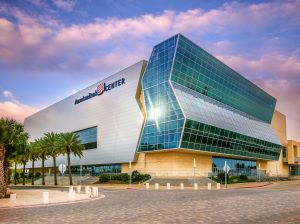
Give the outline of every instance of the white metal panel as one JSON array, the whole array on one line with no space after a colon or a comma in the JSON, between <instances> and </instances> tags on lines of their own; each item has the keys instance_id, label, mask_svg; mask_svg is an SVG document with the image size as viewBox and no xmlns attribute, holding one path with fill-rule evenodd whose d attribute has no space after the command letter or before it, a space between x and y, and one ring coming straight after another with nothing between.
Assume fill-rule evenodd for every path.
<instances>
[{"instance_id":1,"label":"white metal panel","mask_svg":"<svg viewBox=\"0 0 300 224\"><path fill-rule=\"evenodd\" d=\"M73 95L48 107L25 119L24 123L25 129L30 135L30 140L32 141L43 136L45 132L72 132L91 127L97 126L97 149L84 150L84 156L82 159L71 157L72 165L123 163L133 161L144 117L142 115L136 99L136 93L142 70L146 64L146 61L141 61L85 89L80 91ZM99 96L94 97L75 105L75 100L95 91L98 85L103 82L108 84L123 78L125 78L125 84L106 92ZM66 163L66 158L60 155L57 159L57 164ZM52 166L52 159L48 159L44 166ZM41 166L38 162L37 166Z\"/></svg>"},{"instance_id":2,"label":"white metal panel","mask_svg":"<svg viewBox=\"0 0 300 224\"><path fill-rule=\"evenodd\" d=\"M252 119L244 114L246 113L241 113L235 109L195 91L182 86L172 82L175 92L180 104L185 112L186 118L217 127L243 134L244 135L259 139L270 142L280 145L280 142L270 124L260 121L256 119Z\"/></svg>"}]
</instances>

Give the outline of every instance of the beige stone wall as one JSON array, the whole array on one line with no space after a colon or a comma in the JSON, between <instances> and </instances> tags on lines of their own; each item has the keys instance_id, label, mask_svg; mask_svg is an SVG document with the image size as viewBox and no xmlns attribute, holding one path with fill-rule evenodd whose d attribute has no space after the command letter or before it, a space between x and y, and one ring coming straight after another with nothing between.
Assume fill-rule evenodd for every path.
<instances>
[{"instance_id":1,"label":"beige stone wall","mask_svg":"<svg viewBox=\"0 0 300 224\"><path fill-rule=\"evenodd\" d=\"M265 161L257 160L257 167L259 170L259 163L260 165L260 169L262 170L266 170L267 175L272 176L288 176L289 172L289 167L287 163L283 163L282 160L282 151L280 155L278 161Z\"/></svg>"},{"instance_id":2,"label":"beige stone wall","mask_svg":"<svg viewBox=\"0 0 300 224\"><path fill-rule=\"evenodd\" d=\"M257 167L260 162L261 166L261 169L266 170L267 174L271 176L277 176L277 174L280 176L287 176L289 172L289 169L288 164L283 162L282 159L282 150L281 152L278 161L257 161ZM287 146L288 142L287 140L286 121L286 116L278 111L275 110L273 116L272 120L271 125L278 137L280 141L280 142L283 146Z\"/></svg>"},{"instance_id":3,"label":"beige stone wall","mask_svg":"<svg viewBox=\"0 0 300 224\"><path fill-rule=\"evenodd\" d=\"M278 137L282 145L287 145L287 140L286 123L286 116L278 111L275 110L273 116L272 120L271 125Z\"/></svg>"},{"instance_id":4,"label":"beige stone wall","mask_svg":"<svg viewBox=\"0 0 300 224\"><path fill-rule=\"evenodd\" d=\"M300 142L298 142L294 140L289 140L288 143L287 148L287 152L288 164L297 164L299 163L295 163L295 154L298 157L300 157Z\"/></svg>"},{"instance_id":5,"label":"beige stone wall","mask_svg":"<svg viewBox=\"0 0 300 224\"><path fill-rule=\"evenodd\" d=\"M132 164L132 171L137 170L142 173L148 173L154 176L173 176L180 177L193 176L194 172L193 163L194 157L196 160L196 176L207 176L212 170L212 156L193 152L178 151L174 150L175 151L162 152L138 153L138 157L136 162ZM122 172L129 172L129 163L125 164L122 164Z\"/></svg>"}]
</instances>

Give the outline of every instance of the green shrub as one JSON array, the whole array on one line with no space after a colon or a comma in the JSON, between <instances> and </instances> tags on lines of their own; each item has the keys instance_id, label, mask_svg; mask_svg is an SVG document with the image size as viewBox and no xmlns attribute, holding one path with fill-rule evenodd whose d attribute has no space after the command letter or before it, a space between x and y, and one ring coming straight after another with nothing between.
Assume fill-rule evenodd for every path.
<instances>
[{"instance_id":1,"label":"green shrub","mask_svg":"<svg viewBox=\"0 0 300 224\"><path fill-rule=\"evenodd\" d=\"M119 173L119 180L123 182L128 182L130 178L129 174L125 173L121 173L120 175Z\"/></svg>"},{"instance_id":2,"label":"green shrub","mask_svg":"<svg viewBox=\"0 0 300 224\"><path fill-rule=\"evenodd\" d=\"M217 178L221 180L223 183L225 180L225 172L220 172L219 174L218 172ZM227 177L228 179L228 174Z\"/></svg>"},{"instance_id":3,"label":"green shrub","mask_svg":"<svg viewBox=\"0 0 300 224\"><path fill-rule=\"evenodd\" d=\"M36 177L34 178L39 178L43 175L39 172L36 172L34 176Z\"/></svg>"},{"instance_id":4,"label":"green shrub","mask_svg":"<svg viewBox=\"0 0 300 224\"><path fill-rule=\"evenodd\" d=\"M27 174L25 172L21 172L20 177L22 178L26 178Z\"/></svg>"},{"instance_id":5,"label":"green shrub","mask_svg":"<svg viewBox=\"0 0 300 224\"><path fill-rule=\"evenodd\" d=\"M17 171L15 174L14 172L14 179L16 180L20 179L20 175Z\"/></svg>"},{"instance_id":6,"label":"green shrub","mask_svg":"<svg viewBox=\"0 0 300 224\"><path fill-rule=\"evenodd\" d=\"M136 170L132 172L131 177L132 182L137 182L142 181L142 177L144 177Z\"/></svg>"},{"instance_id":7,"label":"green shrub","mask_svg":"<svg viewBox=\"0 0 300 224\"><path fill-rule=\"evenodd\" d=\"M28 179L32 179L33 177L33 175L30 171L28 174Z\"/></svg>"},{"instance_id":8,"label":"green shrub","mask_svg":"<svg viewBox=\"0 0 300 224\"><path fill-rule=\"evenodd\" d=\"M148 180L151 179L151 175L149 174L143 174L142 176L142 180L143 182Z\"/></svg>"},{"instance_id":9,"label":"green shrub","mask_svg":"<svg viewBox=\"0 0 300 224\"><path fill-rule=\"evenodd\" d=\"M99 182L101 183L108 182L110 179L110 175L106 174L101 174L99 177Z\"/></svg>"},{"instance_id":10,"label":"green shrub","mask_svg":"<svg viewBox=\"0 0 300 224\"><path fill-rule=\"evenodd\" d=\"M247 175L241 175L238 177L242 180L248 180L248 179Z\"/></svg>"}]
</instances>

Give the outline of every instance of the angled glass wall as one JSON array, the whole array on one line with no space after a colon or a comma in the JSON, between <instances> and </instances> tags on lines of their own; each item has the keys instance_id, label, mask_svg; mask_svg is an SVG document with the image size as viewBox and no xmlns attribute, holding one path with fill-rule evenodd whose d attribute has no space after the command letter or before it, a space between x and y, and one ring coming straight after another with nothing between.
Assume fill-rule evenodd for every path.
<instances>
[{"instance_id":1,"label":"angled glass wall","mask_svg":"<svg viewBox=\"0 0 300 224\"><path fill-rule=\"evenodd\" d=\"M146 110L147 114L147 119L144 126L139 146L139 151L144 151L165 149L178 148L184 122L184 118L169 81L178 36L175 36L154 47L142 80L142 84L144 93Z\"/></svg>"},{"instance_id":2,"label":"angled glass wall","mask_svg":"<svg viewBox=\"0 0 300 224\"><path fill-rule=\"evenodd\" d=\"M179 41L175 58L173 71L171 79L175 82L194 90L232 107L265 122L270 123L272 118L276 102L276 99L265 92L251 82L235 71L227 66L223 63L183 36L179 34Z\"/></svg>"}]
</instances>

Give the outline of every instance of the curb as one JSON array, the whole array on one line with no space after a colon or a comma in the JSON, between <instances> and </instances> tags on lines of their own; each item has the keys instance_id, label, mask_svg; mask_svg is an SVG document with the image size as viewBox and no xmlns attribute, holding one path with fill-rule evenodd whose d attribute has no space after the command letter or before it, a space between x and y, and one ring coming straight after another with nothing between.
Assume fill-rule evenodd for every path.
<instances>
[{"instance_id":1,"label":"curb","mask_svg":"<svg viewBox=\"0 0 300 224\"><path fill-rule=\"evenodd\" d=\"M101 199L105 197L105 195L101 195L101 196L94 198L84 199L73 201L57 202L46 204L38 204L28 205L12 206L0 207L0 210L16 209L21 208L26 208L41 207L45 207L59 205L66 205L70 204L83 203L97 200Z\"/></svg>"},{"instance_id":2,"label":"curb","mask_svg":"<svg viewBox=\"0 0 300 224\"><path fill-rule=\"evenodd\" d=\"M261 188L274 184L272 183L267 183L267 184L255 186L250 186L246 187L248 186L244 187L232 188L230 189L245 189L249 188L247 189L256 188Z\"/></svg>"}]
</instances>

